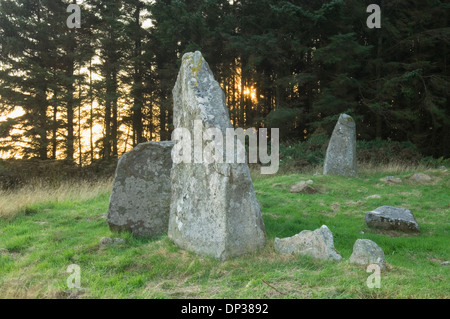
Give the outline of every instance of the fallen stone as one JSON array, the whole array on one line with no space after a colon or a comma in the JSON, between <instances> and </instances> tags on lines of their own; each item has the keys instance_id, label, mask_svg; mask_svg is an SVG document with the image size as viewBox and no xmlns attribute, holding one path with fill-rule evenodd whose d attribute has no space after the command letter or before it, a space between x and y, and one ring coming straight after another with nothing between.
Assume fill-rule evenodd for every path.
<instances>
[{"instance_id":1,"label":"fallen stone","mask_svg":"<svg viewBox=\"0 0 450 319\"><path fill-rule=\"evenodd\" d=\"M203 255L213 257L221 261L255 251L263 247L266 241L265 229L260 206L257 200L247 164L200 161L200 163L174 163L171 173L172 194L168 235L171 240L181 248ZM173 91L174 105L173 112L174 128L186 130L193 135L196 124L204 134L209 128L220 132L225 142L226 128L232 128L224 93L199 51L183 55L181 68ZM192 150L191 156L196 148L201 150L222 148L222 144L214 138L210 141L200 139ZM173 150L178 149L178 142Z\"/></svg>"},{"instance_id":2,"label":"fallen stone","mask_svg":"<svg viewBox=\"0 0 450 319\"><path fill-rule=\"evenodd\" d=\"M432 181L432 177L426 174L420 173L416 173L409 179L412 181L414 181L420 183L428 183Z\"/></svg>"},{"instance_id":3,"label":"fallen stone","mask_svg":"<svg viewBox=\"0 0 450 319\"><path fill-rule=\"evenodd\" d=\"M402 183L402 180L400 178L392 176L388 176L379 180L388 184L398 184Z\"/></svg>"},{"instance_id":4,"label":"fallen stone","mask_svg":"<svg viewBox=\"0 0 450 319\"><path fill-rule=\"evenodd\" d=\"M352 177L357 176L356 138L356 126L353 118L346 114L341 114L335 127L327 149L323 174L326 175L336 175Z\"/></svg>"},{"instance_id":5,"label":"fallen stone","mask_svg":"<svg viewBox=\"0 0 450 319\"><path fill-rule=\"evenodd\" d=\"M370 240L366 239L358 239L355 243L353 247L353 252L350 258L350 263L361 265L378 264L383 270L386 266L385 261L385 256L383 250L374 242Z\"/></svg>"},{"instance_id":6,"label":"fallen stone","mask_svg":"<svg viewBox=\"0 0 450 319\"><path fill-rule=\"evenodd\" d=\"M103 237L100 241L99 246L100 248L104 248L110 246L121 244L125 244L126 242L124 239L118 238Z\"/></svg>"},{"instance_id":7,"label":"fallen stone","mask_svg":"<svg viewBox=\"0 0 450 319\"><path fill-rule=\"evenodd\" d=\"M450 266L450 262L448 261L444 261L446 262L442 262L441 265L441 266L445 267Z\"/></svg>"},{"instance_id":8,"label":"fallen stone","mask_svg":"<svg viewBox=\"0 0 450 319\"><path fill-rule=\"evenodd\" d=\"M296 184L292 185L291 189L290 190L291 193L296 193L313 194L317 193L317 191L312 185L311 187L312 182L311 180L309 181L302 181Z\"/></svg>"},{"instance_id":9,"label":"fallen stone","mask_svg":"<svg viewBox=\"0 0 450 319\"><path fill-rule=\"evenodd\" d=\"M120 158L117 166L113 188L110 198L108 215L107 220L111 231L129 231L136 237L154 237L167 234L170 210L171 187L170 182L170 170L172 166L171 152L173 147L173 142L151 142L140 144Z\"/></svg>"},{"instance_id":10,"label":"fallen stone","mask_svg":"<svg viewBox=\"0 0 450 319\"><path fill-rule=\"evenodd\" d=\"M337 252L334 247L333 235L326 225L324 225L315 231L305 230L294 236L289 238L275 238L274 247L276 252L282 254L308 255L318 259L342 260L342 257Z\"/></svg>"},{"instance_id":11,"label":"fallen stone","mask_svg":"<svg viewBox=\"0 0 450 319\"><path fill-rule=\"evenodd\" d=\"M387 230L399 230L407 232L419 232L420 228L411 211L407 209L400 208L388 206L382 206L370 212L367 212L365 216L365 221L368 227L373 228Z\"/></svg>"}]
</instances>

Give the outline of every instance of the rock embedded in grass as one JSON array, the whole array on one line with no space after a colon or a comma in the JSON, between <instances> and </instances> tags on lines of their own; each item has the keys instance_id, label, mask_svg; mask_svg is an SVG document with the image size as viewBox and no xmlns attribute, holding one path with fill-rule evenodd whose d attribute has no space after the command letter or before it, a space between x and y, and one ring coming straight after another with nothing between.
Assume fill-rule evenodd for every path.
<instances>
[{"instance_id":1,"label":"rock embedded in grass","mask_svg":"<svg viewBox=\"0 0 450 319\"><path fill-rule=\"evenodd\" d=\"M407 209L400 208L389 206L383 206L371 211L366 213L365 218L365 222L368 227L377 229L388 230L398 230L406 232L419 232L420 228L411 211Z\"/></svg>"},{"instance_id":2,"label":"rock embedded in grass","mask_svg":"<svg viewBox=\"0 0 450 319\"><path fill-rule=\"evenodd\" d=\"M313 231L305 230L294 236L289 238L275 238L274 247L276 252L282 254L308 255L318 259L341 260L342 258L337 252L334 247L333 234L325 224L322 227Z\"/></svg>"},{"instance_id":3,"label":"rock embedded in grass","mask_svg":"<svg viewBox=\"0 0 450 319\"><path fill-rule=\"evenodd\" d=\"M386 269L385 255L382 249L374 242L370 240L366 239L358 239L355 243L353 247L353 252L351 256L349 261L354 264L363 265L378 264L382 269Z\"/></svg>"},{"instance_id":4,"label":"rock embedded in grass","mask_svg":"<svg viewBox=\"0 0 450 319\"><path fill-rule=\"evenodd\" d=\"M298 183L291 186L290 193L298 193L309 194L313 194L317 193L317 190L312 186L311 186L313 183L312 179L307 181L302 181Z\"/></svg>"},{"instance_id":5,"label":"rock embedded in grass","mask_svg":"<svg viewBox=\"0 0 450 319\"><path fill-rule=\"evenodd\" d=\"M326 175L335 175L353 177L357 176L356 138L356 126L352 117L346 114L341 114L335 127L326 152L326 158L325 158L323 174Z\"/></svg>"},{"instance_id":6,"label":"rock embedded in grass","mask_svg":"<svg viewBox=\"0 0 450 319\"><path fill-rule=\"evenodd\" d=\"M426 174L421 173L417 173L412 176L411 176L410 180L415 182L422 183L430 183L432 180L431 176L430 176Z\"/></svg>"},{"instance_id":7,"label":"rock embedded in grass","mask_svg":"<svg viewBox=\"0 0 450 319\"><path fill-rule=\"evenodd\" d=\"M170 176L170 170L172 166L171 152L173 147L173 142L149 142L140 144L120 158L117 166L113 188L110 199L107 221L112 231L129 231L136 237L155 237L167 234L169 221L171 193Z\"/></svg>"}]
</instances>

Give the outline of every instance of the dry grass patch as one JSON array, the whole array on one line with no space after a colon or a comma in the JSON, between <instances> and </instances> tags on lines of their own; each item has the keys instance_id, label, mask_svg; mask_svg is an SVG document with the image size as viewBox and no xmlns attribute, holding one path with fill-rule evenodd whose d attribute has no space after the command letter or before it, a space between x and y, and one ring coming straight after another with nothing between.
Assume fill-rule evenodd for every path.
<instances>
[{"instance_id":1,"label":"dry grass patch","mask_svg":"<svg viewBox=\"0 0 450 319\"><path fill-rule=\"evenodd\" d=\"M105 179L96 181L71 181L63 182L58 185L54 185L39 181L34 181L21 188L12 190L0 190L0 201L3 205L0 205L0 218L5 219L12 219L18 215L24 213L33 213L32 206L47 203L51 203L69 201L84 201L92 199L102 194L111 192L112 188L112 179Z\"/></svg>"}]
</instances>

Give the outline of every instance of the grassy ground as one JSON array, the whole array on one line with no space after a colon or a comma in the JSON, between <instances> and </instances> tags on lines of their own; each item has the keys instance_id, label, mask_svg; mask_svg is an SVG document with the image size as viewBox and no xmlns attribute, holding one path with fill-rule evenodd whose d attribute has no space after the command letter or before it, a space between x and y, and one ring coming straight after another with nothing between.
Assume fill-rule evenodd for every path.
<instances>
[{"instance_id":1,"label":"grassy ground","mask_svg":"<svg viewBox=\"0 0 450 319\"><path fill-rule=\"evenodd\" d=\"M110 184L88 185L73 185L69 188L76 194L87 194L80 200L61 195L55 200L51 200L51 193L42 199L20 204L15 217L12 209L0 219L0 298L319 298L450 298L450 267L442 267L441 262L450 260L450 175L441 171L426 172L434 178L432 184L420 184L408 181L413 171L400 167L390 167L383 170L372 168L363 170L358 178L352 179L340 177L306 174L293 174L271 177L254 177L254 184L262 209L269 242L262 251L221 263L213 259L200 257L177 248L166 236L153 240L135 239L127 234L110 233L103 214L107 213ZM288 237L307 229L314 230L326 224L334 234L336 248L344 259L340 262L319 261L307 257L281 256L273 252L274 237ZM412 210L421 228L420 235L409 235L402 233L381 233L368 229L364 223L365 212L383 205L399 206ZM365 268L348 263L354 242L359 238L371 239L381 246L385 252L388 269L381 274L381 289L369 289L365 283L369 275ZM290 185L310 178L321 192L313 195L289 193ZM81 269L81 290L69 290L67 286L67 266L77 264ZM103 249L98 248L100 239L105 236L125 238L127 243ZM405 181L399 185L386 185L378 180L388 175L396 175ZM27 198L27 194L0 193L1 207L12 198ZM366 199L371 195L380 195L382 199Z\"/></svg>"}]
</instances>

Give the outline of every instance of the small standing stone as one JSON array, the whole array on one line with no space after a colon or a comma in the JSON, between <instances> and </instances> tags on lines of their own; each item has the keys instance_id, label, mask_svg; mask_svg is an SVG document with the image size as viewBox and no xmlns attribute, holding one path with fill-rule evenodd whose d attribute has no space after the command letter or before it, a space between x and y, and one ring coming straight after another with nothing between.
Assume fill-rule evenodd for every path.
<instances>
[{"instance_id":1,"label":"small standing stone","mask_svg":"<svg viewBox=\"0 0 450 319\"><path fill-rule=\"evenodd\" d=\"M171 187L170 180L170 170L172 166L171 152L173 147L173 142L150 142L140 144L120 158L116 171L112 193L110 197L109 208L107 220L111 230L116 231L130 231L135 237L154 237L167 234L170 210Z\"/></svg>"},{"instance_id":2,"label":"small standing stone","mask_svg":"<svg viewBox=\"0 0 450 319\"><path fill-rule=\"evenodd\" d=\"M281 254L308 255L318 259L342 260L342 258L337 252L334 247L333 235L326 225L324 225L315 231L305 230L294 236L289 238L276 238L274 244L275 251Z\"/></svg>"},{"instance_id":3,"label":"small standing stone","mask_svg":"<svg viewBox=\"0 0 450 319\"><path fill-rule=\"evenodd\" d=\"M355 243L353 247L353 252L350 258L350 262L356 264L362 265L377 264L383 269L386 267L385 260L385 256L383 250L374 242L370 240L366 239L358 239Z\"/></svg>"},{"instance_id":4,"label":"small standing stone","mask_svg":"<svg viewBox=\"0 0 450 319\"><path fill-rule=\"evenodd\" d=\"M399 230L407 232L419 232L420 228L411 211L407 209L400 208L388 206L382 206L370 212L366 212L365 221L368 227L386 230Z\"/></svg>"},{"instance_id":5,"label":"small standing stone","mask_svg":"<svg viewBox=\"0 0 450 319\"><path fill-rule=\"evenodd\" d=\"M336 175L352 177L357 176L356 138L356 126L352 117L346 114L341 114L334 130L327 149L323 174Z\"/></svg>"}]
</instances>

